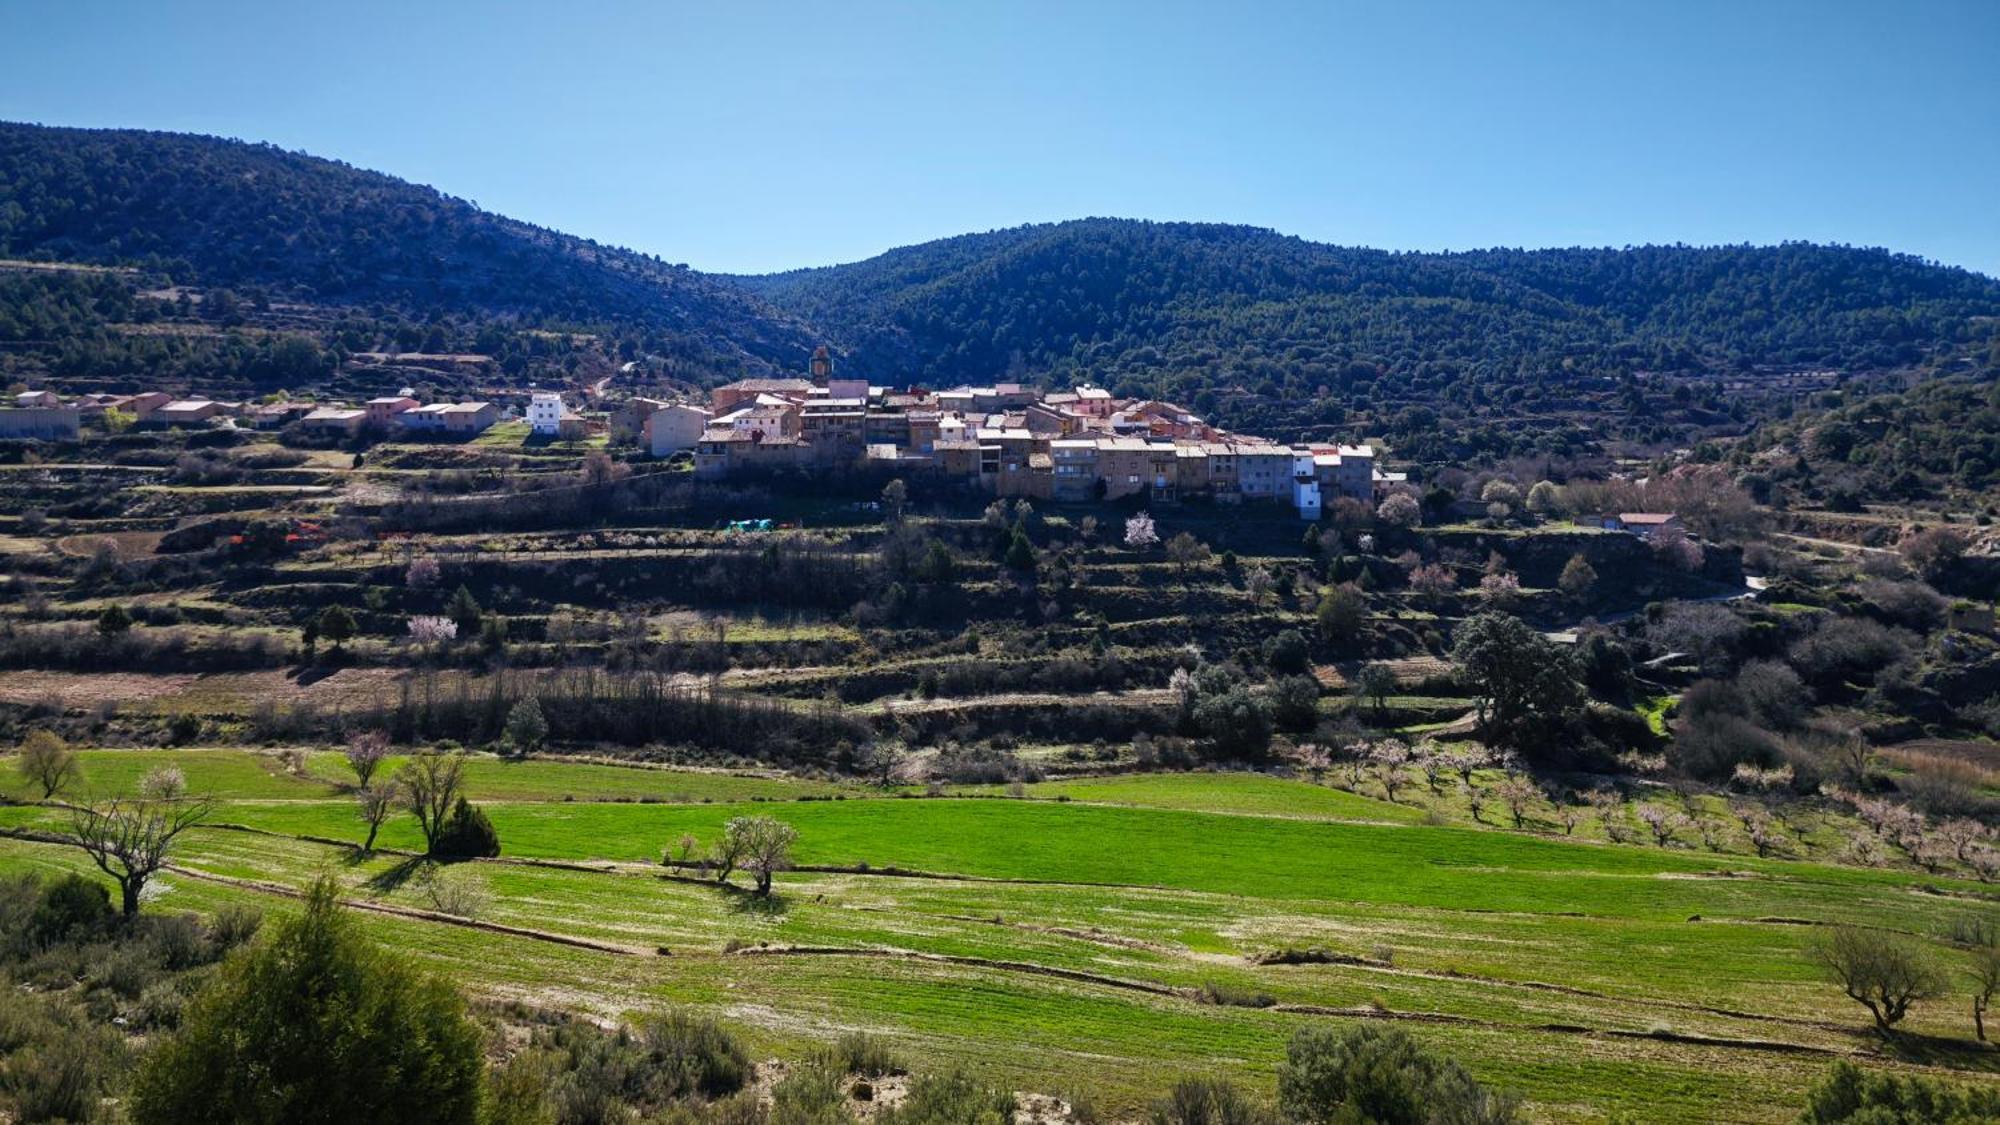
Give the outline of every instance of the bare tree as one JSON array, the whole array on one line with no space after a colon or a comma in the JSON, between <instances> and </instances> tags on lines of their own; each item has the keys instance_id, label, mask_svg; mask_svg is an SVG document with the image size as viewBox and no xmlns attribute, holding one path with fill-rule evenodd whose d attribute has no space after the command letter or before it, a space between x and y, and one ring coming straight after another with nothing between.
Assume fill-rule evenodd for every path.
<instances>
[{"instance_id":1,"label":"bare tree","mask_svg":"<svg viewBox=\"0 0 2000 1125\"><path fill-rule=\"evenodd\" d=\"M377 729L358 732L350 736L345 751L345 759L357 778L360 787L365 790L370 786L373 777L389 754L389 738L386 731Z\"/></svg>"},{"instance_id":2,"label":"bare tree","mask_svg":"<svg viewBox=\"0 0 2000 1125\"><path fill-rule=\"evenodd\" d=\"M1996 995L2000 995L2000 945L1984 944L1974 950L1972 967L1967 971L1972 987L1971 1005L1977 1038L1983 1042L1987 1039L1984 1021L1985 1015Z\"/></svg>"},{"instance_id":3,"label":"bare tree","mask_svg":"<svg viewBox=\"0 0 2000 1125\"><path fill-rule=\"evenodd\" d=\"M398 779L391 777L378 786L365 786L356 792L357 815L368 828L367 836L362 846L362 852L371 852L381 826L402 806L405 799Z\"/></svg>"},{"instance_id":4,"label":"bare tree","mask_svg":"<svg viewBox=\"0 0 2000 1125\"><path fill-rule=\"evenodd\" d=\"M1887 932L1842 925L1833 929L1813 950L1813 956L1830 979L1841 986L1848 996L1869 1009L1878 1031L1886 1036L1903 1017L1912 1003L1941 995L1946 985L1943 976L1917 946Z\"/></svg>"},{"instance_id":5,"label":"bare tree","mask_svg":"<svg viewBox=\"0 0 2000 1125\"><path fill-rule=\"evenodd\" d=\"M140 799L132 800L115 799L98 806L75 808L71 816L71 838L120 888L122 913L128 919L137 915L146 884L165 864L174 841L184 832L202 822L212 813L213 803L206 799Z\"/></svg>"},{"instance_id":6,"label":"bare tree","mask_svg":"<svg viewBox=\"0 0 2000 1125\"><path fill-rule=\"evenodd\" d=\"M58 735L45 729L38 729L29 733L21 746L17 769L25 780L41 789L43 800L53 799L62 789L75 782L81 776L81 762L75 751Z\"/></svg>"},{"instance_id":7,"label":"bare tree","mask_svg":"<svg viewBox=\"0 0 2000 1125\"><path fill-rule=\"evenodd\" d=\"M725 826L725 837L740 837L741 866L754 876L757 895L766 896L770 894L773 876L776 872L790 869L792 862L790 850L797 837L795 828L770 816L732 818Z\"/></svg>"},{"instance_id":8,"label":"bare tree","mask_svg":"<svg viewBox=\"0 0 2000 1125\"><path fill-rule=\"evenodd\" d=\"M459 753L429 753L413 756L399 773L405 807L416 816L425 839L427 852L432 851L463 791L465 759Z\"/></svg>"}]
</instances>

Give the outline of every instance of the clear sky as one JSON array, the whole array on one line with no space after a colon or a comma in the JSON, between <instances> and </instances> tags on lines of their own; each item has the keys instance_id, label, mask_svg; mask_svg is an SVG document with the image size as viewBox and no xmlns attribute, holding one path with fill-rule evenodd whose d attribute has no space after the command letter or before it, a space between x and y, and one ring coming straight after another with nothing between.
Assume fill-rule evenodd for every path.
<instances>
[{"instance_id":1,"label":"clear sky","mask_svg":"<svg viewBox=\"0 0 2000 1125\"><path fill-rule=\"evenodd\" d=\"M1249 3L821 0L815 3L436 0L402 3L0 0L0 118L68 125L150 127L264 140L423 182L509 215L712 270L752 272L852 260L915 241L1030 222L1094 215L1243 222L1323 241L1409 249L1803 239L1881 245L2000 275L2000 0L1653 0Z\"/></svg>"}]
</instances>

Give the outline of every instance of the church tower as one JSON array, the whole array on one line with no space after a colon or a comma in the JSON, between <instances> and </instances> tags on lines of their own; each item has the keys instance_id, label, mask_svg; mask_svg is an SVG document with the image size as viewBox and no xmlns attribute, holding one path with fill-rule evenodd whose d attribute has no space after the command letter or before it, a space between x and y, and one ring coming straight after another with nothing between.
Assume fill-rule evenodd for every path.
<instances>
[{"instance_id":1,"label":"church tower","mask_svg":"<svg viewBox=\"0 0 2000 1125\"><path fill-rule=\"evenodd\" d=\"M822 386L827 385L831 379L833 363L829 348L823 344L816 348L811 357L810 370L813 381Z\"/></svg>"}]
</instances>

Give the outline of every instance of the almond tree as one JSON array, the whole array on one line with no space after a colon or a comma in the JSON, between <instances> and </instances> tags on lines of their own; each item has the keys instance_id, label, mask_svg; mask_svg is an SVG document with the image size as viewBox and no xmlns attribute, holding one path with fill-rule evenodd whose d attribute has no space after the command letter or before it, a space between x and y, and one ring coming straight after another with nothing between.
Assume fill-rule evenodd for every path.
<instances>
[{"instance_id":1,"label":"almond tree","mask_svg":"<svg viewBox=\"0 0 2000 1125\"><path fill-rule=\"evenodd\" d=\"M368 788L373 777L389 754L389 738L386 732L378 729L358 732L350 736L344 754L347 763L356 775L359 786L363 789Z\"/></svg>"},{"instance_id":2,"label":"almond tree","mask_svg":"<svg viewBox=\"0 0 2000 1125\"><path fill-rule=\"evenodd\" d=\"M1573 835L1575 829L1585 818L1588 811L1586 807L1567 800L1552 801L1555 817L1562 829L1565 836Z\"/></svg>"},{"instance_id":3,"label":"almond tree","mask_svg":"<svg viewBox=\"0 0 2000 1125\"><path fill-rule=\"evenodd\" d=\"M1777 832L1770 813L1760 806L1747 805L1737 808L1737 815L1743 826L1748 840L1759 857L1767 858L1784 844L1784 838Z\"/></svg>"},{"instance_id":4,"label":"almond tree","mask_svg":"<svg viewBox=\"0 0 2000 1125\"><path fill-rule=\"evenodd\" d=\"M1397 793L1408 781L1407 767L1410 760L1410 749L1399 740L1391 739L1375 745L1368 754L1378 768L1378 777L1390 802L1395 803Z\"/></svg>"},{"instance_id":5,"label":"almond tree","mask_svg":"<svg viewBox=\"0 0 2000 1125\"><path fill-rule=\"evenodd\" d=\"M1659 847L1666 847L1673 843L1678 832L1685 827L1688 819L1685 814L1654 804L1646 804L1639 807L1637 814L1642 823L1649 829Z\"/></svg>"},{"instance_id":6,"label":"almond tree","mask_svg":"<svg viewBox=\"0 0 2000 1125\"><path fill-rule=\"evenodd\" d=\"M1449 763L1449 758L1433 741L1425 740L1416 747L1413 753L1413 760L1434 796L1442 794L1442 786Z\"/></svg>"},{"instance_id":7,"label":"almond tree","mask_svg":"<svg viewBox=\"0 0 2000 1125\"><path fill-rule=\"evenodd\" d=\"M209 799L145 798L115 799L103 804L72 809L70 841L87 853L95 864L119 885L123 917L136 917L147 882L164 866L176 838L205 820L214 809Z\"/></svg>"},{"instance_id":8,"label":"almond tree","mask_svg":"<svg viewBox=\"0 0 2000 1125\"><path fill-rule=\"evenodd\" d=\"M1155 524L1151 516L1145 512L1140 512L1126 520L1124 540L1126 547L1136 550L1148 549L1157 545L1160 541Z\"/></svg>"},{"instance_id":9,"label":"almond tree","mask_svg":"<svg viewBox=\"0 0 2000 1125\"><path fill-rule=\"evenodd\" d=\"M1481 786L1467 784L1466 789L1466 801L1470 814L1475 822L1483 823L1483 811L1491 793Z\"/></svg>"},{"instance_id":10,"label":"almond tree","mask_svg":"<svg viewBox=\"0 0 2000 1125\"><path fill-rule=\"evenodd\" d=\"M1525 826L1527 812L1538 794L1534 785L1521 776L1510 776L1500 783L1496 791L1509 813L1514 828L1520 829Z\"/></svg>"},{"instance_id":11,"label":"almond tree","mask_svg":"<svg viewBox=\"0 0 2000 1125\"><path fill-rule=\"evenodd\" d=\"M1960 862L1970 864L1970 853L1975 846L1991 834L1985 825L1973 818L1962 817L1946 820L1936 828L1937 837L1944 845L1949 847Z\"/></svg>"},{"instance_id":12,"label":"almond tree","mask_svg":"<svg viewBox=\"0 0 2000 1125\"><path fill-rule=\"evenodd\" d=\"M371 853L380 828L403 804L405 799L397 779L392 777L385 780L382 785L372 787L365 784L356 793L358 817L368 826L368 834L362 846L363 853Z\"/></svg>"}]
</instances>

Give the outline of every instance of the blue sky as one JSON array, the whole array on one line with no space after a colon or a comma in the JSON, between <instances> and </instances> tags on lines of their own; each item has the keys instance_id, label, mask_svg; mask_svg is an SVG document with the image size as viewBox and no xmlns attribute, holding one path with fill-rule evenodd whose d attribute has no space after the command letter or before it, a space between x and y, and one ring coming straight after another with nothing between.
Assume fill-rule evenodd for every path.
<instances>
[{"instance_id":1,"label":"blue sky","mask_svg":"<svg viewBox=\"0 0 2000 1125\"><path fill-rule=\"evenodd\" d=\"M509 215L718 271L758 271L843 261L954 233L1090 215L1245 222L1324 241L1407 249L1805 239L1881 245L2000 275L2000 0L1544 2L1080 3L660 2L201 3L0 0L0 118L69 125L151 127L264 140L431 184Z\"/></svg>"}]
</instances>

